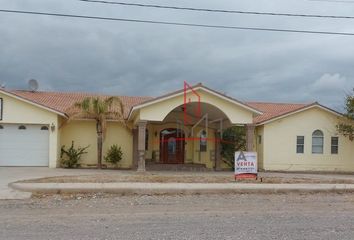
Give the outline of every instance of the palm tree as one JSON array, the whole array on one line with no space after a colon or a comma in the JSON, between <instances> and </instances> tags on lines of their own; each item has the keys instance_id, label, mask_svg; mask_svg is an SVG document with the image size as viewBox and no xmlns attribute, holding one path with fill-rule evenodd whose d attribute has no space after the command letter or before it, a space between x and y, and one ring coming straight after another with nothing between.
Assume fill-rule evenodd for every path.
<instances>
[{"instance_id":1,"label":"palm tree","mask_svg":"<svg viewBox=\"0 0 354 240\"><path fill-rule=\"evenodd\" d=\"M107 119L112 119L121 122L126 127L126 123L124 117L124 107L122 101L117 97L111 97L107 98L101 97L88 97L83 100L74 104L71 110L68 110L69 114L69 118L68 121L75 119L81 119L85 118L89 119L93 119L96 121L97 143L97 154L98 162L97 166L100 170L102 168L103 144L105 136L107 123Z\"/></svg>"}]
</instances>

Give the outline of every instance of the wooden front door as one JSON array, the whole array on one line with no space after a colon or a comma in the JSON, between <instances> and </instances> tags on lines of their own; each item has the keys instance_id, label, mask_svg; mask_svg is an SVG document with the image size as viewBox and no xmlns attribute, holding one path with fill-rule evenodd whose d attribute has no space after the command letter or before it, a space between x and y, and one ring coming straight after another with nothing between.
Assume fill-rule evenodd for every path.
<instances>
[{"instance_id":1,"label":"wooden front door","mask_svg":"<svg viewBox=\"0 0 354 240\"><path fill-rule=\"evenodd\" d=\"M171 164L183 164L184 162L185 140L183 131L175 128L168 128L170 129L165 129L160 132L160 158L162 163Z\"/></svg>"}]
</instances>

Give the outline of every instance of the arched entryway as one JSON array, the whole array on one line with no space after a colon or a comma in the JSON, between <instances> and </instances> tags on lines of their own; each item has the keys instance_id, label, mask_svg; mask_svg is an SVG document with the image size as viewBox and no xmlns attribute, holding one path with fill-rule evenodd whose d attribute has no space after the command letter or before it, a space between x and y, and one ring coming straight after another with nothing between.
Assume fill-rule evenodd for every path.
<instances>
[{"instance_id":1,"label":"arched entryway","mask_svg":"<svg viewBox=\"0 0 354 240\"><path fill-rule=\"evenodd\" d=\"M183 131L183 130L175 128L168 128L161 131L160 132L160 159L161 163L170 164L182 164L184 163L185 153L185 135Z\"/></svg>"},{"instance_id":2,"label":"arched entryway","mask_svg":"<svg viewBox=\"0 0 354 240\"><path fill-rule=\"evenodd\" d=\"M199 84L188 89L183 89L145 102L139 105L134 106L130 112L128 119L137 127L134 132L136 143L135 147L136 151L135 160L138 166L138 171L145 171L145 159L158 164L163 163L201 164L210 169L221 169L222 160L220 143L221 141L223 130L231 126L251 124L247 128L247 145L250 150L253 148L254 125L252 125L253 117L262 113L245 104L211 89ZM177 136L177 128L183 130L183 136ZM148 139L145 138L147 127L150 133ZM151 142L147 150L145 140ZM168 130L162 134L160 133L165 130ZM168 132L173 129L175 132Z\"/></svg>"}]
</instances>

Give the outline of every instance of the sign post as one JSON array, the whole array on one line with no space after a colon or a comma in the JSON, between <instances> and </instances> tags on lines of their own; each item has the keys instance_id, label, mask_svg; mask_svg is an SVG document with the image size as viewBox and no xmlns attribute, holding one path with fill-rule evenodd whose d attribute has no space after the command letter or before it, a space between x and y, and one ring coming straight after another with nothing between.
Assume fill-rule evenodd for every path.
<instances>
[{"instance_id":1,"label":"sign post","mask_svg":"<svg viewBox=\"0 0 354 240\"><path fill-rule=\"evenodd\" d=\"M257 179L257 153L255 152L248 152L238 151L240 152L235 152L235 180L240 179L247 179L252 178Z\"/></svg>"}]
</instances>

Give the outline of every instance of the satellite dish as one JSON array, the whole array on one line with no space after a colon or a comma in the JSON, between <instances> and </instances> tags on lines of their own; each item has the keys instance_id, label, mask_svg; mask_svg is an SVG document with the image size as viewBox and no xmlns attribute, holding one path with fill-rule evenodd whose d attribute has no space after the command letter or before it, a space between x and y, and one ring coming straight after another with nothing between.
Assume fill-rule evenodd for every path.
<instances>
[{"instance_id":1,"label":"satellite dish","mask_svg":"<svg viewBox=\"0 0 354 240\"><path fill-rule=\"evenodd\" d=\"M37 91L39 86L38 81L34 79L30 79L28 82L29 89L33 92Z\"/></svg>"}]
</instances>

